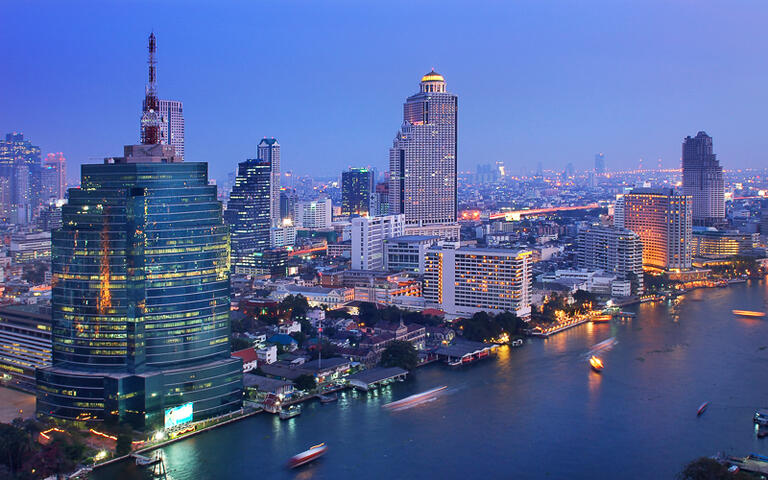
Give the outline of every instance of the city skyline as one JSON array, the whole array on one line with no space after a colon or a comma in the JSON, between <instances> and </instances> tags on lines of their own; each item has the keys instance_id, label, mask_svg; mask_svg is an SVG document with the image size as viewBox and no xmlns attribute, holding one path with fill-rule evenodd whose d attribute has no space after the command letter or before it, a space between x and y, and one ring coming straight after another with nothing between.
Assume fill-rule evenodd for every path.
<instances>
[{"instance_id":1,"label":"city skyline","mask_svg":"<svg viewBox=\"0 0 768 480\"><path fill-rule=\"evenodd\" d=\"M545 168L561 170L570 162L579 170L590 169L595 152L605 152L607 170L634 168L642 156L645 165L656 165L658 156L666 168L680 167L679 142L688 132L705 130L717 139L719 156L725 168L761 167L763 146L759 129L759 87L768 76L766 66L738 60L752 56L758 16L739 8L721 9L704 4L692 11L684 4L648 3L643 8L605 4L583 11L524 3L513 6L485 6L457 21L457 5L445 3L435 14L447 26L476 33L475 39L446 40L431 50L415 49L399 59L395 69L387 61L390 50L404 45L419 26L413 19L397 18L396 9L349 7L322 26L307 26L326 11L298 3L306 8L294 12L290 6L264 6L264 13L278 19L261 37L212 26L209 35L192 37L193 27L210 13L201 3L184 15L184 30L169 24L153 25L138 14L107 5L92 13L97 18L126 13L114 34L104 36L98 21L86 25L72 9L50 4L33 18L41 32L26 45L28 54L10 52L9 61L19 65L0 84L6 93L0 125L7 132L20 131L46 151L61 151L70 161L69 180L76 179L80 164L117 153L109 146L136 142L132 119L140 113L135 84L146 76L140 42L153 28L158 36L159 97L184 101L190 161L210 161L212 177L221 178L234 171L238 162L255 156L257 144L263 136L280 138L285 148L282 170L317 175L351 166L372 166L383 171L403 92L410 91L414 77L433 67L450 78L453 91L462 98L462 115L459 121L459 171L474 170L474 165L503 161L512 175L541 161ZM324 156L334 148L337 129L352 118L367 118L368 128L353 126L342 153ZM15 38L19 28L32 21L30 14L12 4L3 7L18 20L0 35ZM269 76L259 75L260 46L265 43L278 63ZM509 34L493 25L483 30L482 21L488 14L510 19L517 33ZM372 30L339 21L381 18ZM248 13L249 8L242 5L213 12L220 16ZM387 25L398 20L406 35L389 38ZM199 65L195 79L184 74L191 61ZM683 26L673 20L682 15L697 17ZM339 59L322 52L343 45ZM287 31L305 31L294 40L284 38ZM64 30L56 24L63 18L75 29ZM291 73L297 69L312 72L308 79ZM56 71L56 82L43 81L50 70ZM98 45L81 42L86 37L100 38ZM311 34L317 42L309 48L304 40ZM124 75L104 77L118 67ZM483 55L465 55L481 47ZM500 86L502 95L487 93ZM613 36L613 45L600 39ZM730 35L712 35L722 29ZM158 6L161 15L170 7ZM58 41L49 41L54 31Z\"/></svg>"}]
</instances>

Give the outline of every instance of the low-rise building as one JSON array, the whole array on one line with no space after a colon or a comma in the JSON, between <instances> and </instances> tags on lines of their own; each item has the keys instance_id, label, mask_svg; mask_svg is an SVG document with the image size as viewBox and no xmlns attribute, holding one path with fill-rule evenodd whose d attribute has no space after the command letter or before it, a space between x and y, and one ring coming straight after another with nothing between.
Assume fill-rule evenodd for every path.
<instances>
[{"instance_id":1,"label":"low-rise building","mask_svg":"<svg viewBox=\"0 0 768 480\"><path fill-rule=\"evenodd\" d=\"M341 287L335 288L313 287L306 287L290 284L286 285L281 285L269 296L276 300L282 300L289 295L300 295L304 296L311 307L319 307L324 305L332 309L337 308L354 299L354 290L351 288Z\"/></svg>"},{"instance_id":2,"label":"low-rise building","mask_svg":"<svg viewBox=\"0 0 768 480\"><path fill-rule=\"evenodd\" d=\"M386 239L384 243L384 269L393 272L408 272L419 273L423 272L425 255L427 250L439 240L439 237L426 235L407 235Z\"/></svg>"},{"instance_id":3,"label":"low-rise building","mask_svg":"<svg viewBox=\"0 0 768 480\"><path fill-rule=\"evenodd\" d=\"M694 227L692 237L692 255L695 257L709 259L722 259L740 255L751 254L758 243L759 235L756 233L742 233L735 231L728 231L718 230L712 227L707 228L699 227Z\"/></svg>"},{"instance_id":4,"label":"low-rise building","mask_svg":"<svg viewBox=\"0 0 768 480\"><path fill-rule=\"evenodd\" d=\"M51 257L51 231L13 234L11 238L10 249L11 258L14 263L25 263L40 260L49 260Z\"/></svg>"},{"instance_id":5,"label":"low-rise building","mask_svg":"<svg viewBox=\"0 0 768 480\"><path fill-rule=\"evenodd\" d=\"M18 388L30 391L35 391L35 369L51 365L51 351L52 347L51 332L52 317L50 308L36 305L13 305L0 308L0 376L5 382Z\"/></svg>"},{"instance_id":6,"label":"low-rise building","mask_svg":"<svg viewBox=\"0 0 768 480\"><path fill-rule=\"evenodd\" d=\"M258 359L257 353L253 347L248 348L232 352L232 356L242 359L243 363L243 372L245 373L257 369Z\"/></svg>"},{"instance_id":7,"label":"low-rise building","mask_svg":"<svg viewBox=\"0 0 768 480\"><path fill-rule=\"evenodd\" d=\"M256 350L257 358L259 365L270 364L277 362L277 349L276 345L269 345L265 347Z\"/></svg>"}]
</instances>

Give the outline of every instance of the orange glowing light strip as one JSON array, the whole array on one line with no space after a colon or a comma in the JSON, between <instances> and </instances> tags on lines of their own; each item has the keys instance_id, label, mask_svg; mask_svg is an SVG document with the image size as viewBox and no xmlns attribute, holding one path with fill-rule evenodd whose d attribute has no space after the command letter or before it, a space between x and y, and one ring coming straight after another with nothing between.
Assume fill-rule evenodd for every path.
<instances>
[{"instance_id":1,"label":"orange glowing light strip","mask_svg":"<svg viewBox=\"0 0 768 480\"><path fill-rule=\"evenodd\" d=\"M118 437L99 432L91 428L89 431L90 432L95 435L112 440L116 441Z\"/></svg>"},{"instance_id":2,"label":"orange glowing light strip","mask_svg":"<svg viewBox=\"0 0 768 480\"><path fill-rule=\"evenodd\" d=\"M304 254L321 251L326 250L327 250L327 246L320 246L316 247L313 247L305 249L293 251L288 253L288 256L302 255Z\"/></svg>"},{"instance_id":3,"label":"orange glowing light strip","mask_svg":"<svg viewBox=\"0 0 768 480\"><path fill-rule=\"evenodd\" d=\"M767 313L763 312L752 311L740 310L732 310L732 314L736 315L754 317L765 317Z\"/></svg>"},{"instance_id":4,"label":"orange glowing light strip","mask_svg":"<svg viewBox=\"0 0 768 480\"><path fill-rule=\"evenodd\" d=\"M548 208L509 211L501 212L496 212L489 215L489 219L493 220L507 217L508 216L517 216L515 215L524 216L536 215L566 211L585 210L599 208L601 207L596 203L582 206L568 206Z\"/></svg>"}]
</instances>

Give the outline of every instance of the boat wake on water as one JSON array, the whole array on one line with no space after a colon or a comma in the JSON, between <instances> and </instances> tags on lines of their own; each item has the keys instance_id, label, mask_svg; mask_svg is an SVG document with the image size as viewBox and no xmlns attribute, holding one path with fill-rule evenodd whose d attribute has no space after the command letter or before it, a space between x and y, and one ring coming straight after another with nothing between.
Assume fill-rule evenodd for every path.
<instances>
[{"instance_id":1,"label":"boat wake on water","mask_svg":"<svg viewBox=\"0 0 768 480\"><path fill-rule=\"evenodd\" d=\"M618 342L615 337L611 337L592 346L592 348L586 353L585 357L600 356L598 355L610 351Z\"/></svg>"},{"instance_id":2,"label":"boat wake on water","mask_svg":"<svg viewBox=\"0 0 768 480\"><path fill-rule=\"evenodd\" d=\"M418 406L433 402L446 391L447 387L446 386L442 386L430 390L409 396L400 400L388 403L382 406L384 408L393 411L400 411L409 409Z\"/></svg>"}]
</instances>

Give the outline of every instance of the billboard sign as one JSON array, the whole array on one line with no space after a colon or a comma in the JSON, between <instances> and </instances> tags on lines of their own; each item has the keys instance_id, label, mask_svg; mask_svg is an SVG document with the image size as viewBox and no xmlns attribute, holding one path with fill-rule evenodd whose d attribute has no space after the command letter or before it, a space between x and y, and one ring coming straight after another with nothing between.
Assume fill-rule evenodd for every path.
<instances>
[{"instance_id":1,"label":"billboard sign","mask_svg":"<svg viewBox=\"0 0 768 480\"><path fill-rule=\"evenodd\" d=\"M165 415L164 419L165 429L168 429L193 421L193 403L190 402L179 406L170 408L165 410Z\"/></svg>"}]
</instances>

